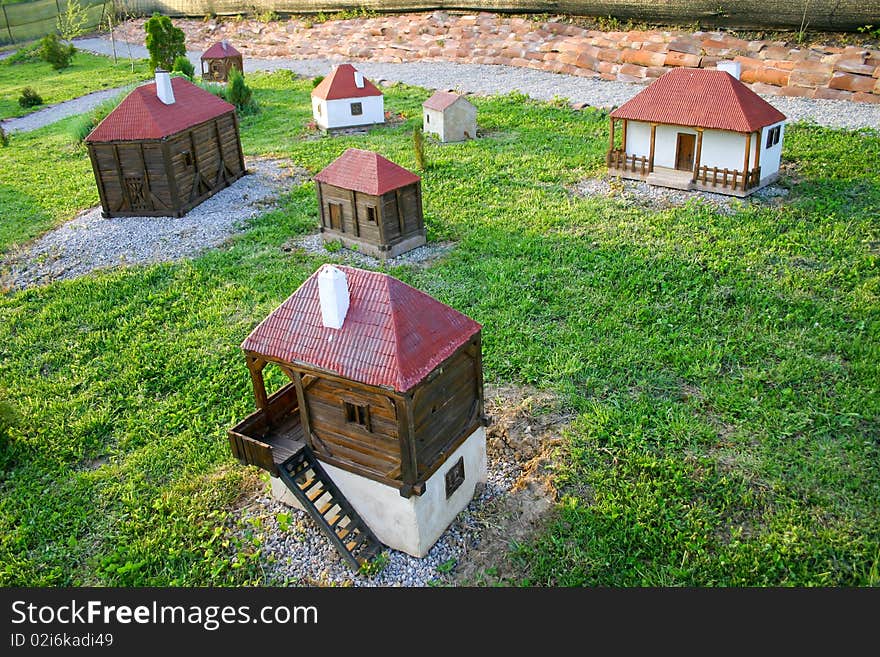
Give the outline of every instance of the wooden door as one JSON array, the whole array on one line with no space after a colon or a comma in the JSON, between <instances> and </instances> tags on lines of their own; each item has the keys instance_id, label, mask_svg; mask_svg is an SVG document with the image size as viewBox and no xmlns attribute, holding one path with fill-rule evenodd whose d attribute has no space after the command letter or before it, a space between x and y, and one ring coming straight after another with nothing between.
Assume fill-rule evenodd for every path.
<instances>
[{"instance_id":1,"label":"wooden door","mask_svg":"<svg viewBox=\"0 0 880 657\"><path fill-rule=\"evenodd\" d=\"M343 227L342 225L343 217L342 205L337 203L329 203L330 227L332 230L342 231Z\"/></svg>"},{"instance_id":2,"label":"wooden door","mask_svg":"<svg viewBox=\"0 0 880 657\"><path fill-rule=\"evenodd\" d=\"M677 139L676 162L675 168L679 170L683 170L692 171L694 164L695 142L696 138L694 134L678 133Z\"/></svg>"}]
</instances>

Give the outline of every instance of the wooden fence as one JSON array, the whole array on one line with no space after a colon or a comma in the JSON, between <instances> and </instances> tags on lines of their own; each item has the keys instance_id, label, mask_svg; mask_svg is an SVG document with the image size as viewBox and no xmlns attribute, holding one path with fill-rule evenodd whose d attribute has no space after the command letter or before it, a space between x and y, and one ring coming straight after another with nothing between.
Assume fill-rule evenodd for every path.
<instances>
[{"instance_id":1,"label":"wooden fence","mask_svg":"<svg viewBox=\"0 0 880 657\"><path fill-rule=\"evenodd\" d=\"M33 0L28 2L0 5L0 43L17 43L40 38L51 32L56 31L58 15L66 9L67 0ZM80 0L80 4L86 12L87 17L86 30L94 30L102 20L105 10L112 6L111 0Z\"/></svg>"},{"instance_id":2,"label":"wooden fence","mask_svg":"<svg viewBox=\"0 0 880 657\"><path fill-rule=\"evenodd\" d=\"M853 0L836 0L832 2L809 0L740 0L722 3L717 0L678 0L674 2L658 2L654 0L426 0L120 0L131 11L146 14L156 11L170 16L241 15L264 14L274 11L279 14L333 13L348 10L364 9L375 12L394 13L433 11L438 9L511 13L541 13L616 18L623 28L626 21L686 25L698 24L702 27L731 27L765 29L771 28L852 31L869 24L877 25L877 1Z\"/></svg>"}]
</instances>

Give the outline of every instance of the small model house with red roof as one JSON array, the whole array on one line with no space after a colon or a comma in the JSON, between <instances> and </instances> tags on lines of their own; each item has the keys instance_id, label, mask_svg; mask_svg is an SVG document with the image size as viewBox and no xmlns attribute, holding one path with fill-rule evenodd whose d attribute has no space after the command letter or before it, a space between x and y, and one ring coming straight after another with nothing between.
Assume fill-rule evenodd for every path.
<instances>
[{"instance_id":1,"label":"small model house with red roof","mask_svg":"<svg viewBox=\"0 0 880 657\"><path fill-rule=\"evenodd\" d=\"M384 105L384 98L381 91L350 64L342 64L335 67L313 90L311 94L314 120L321 129L326 130L380 124L385 122Z\"/></svg>"},{"instance_id":2,"label":"small model house with red roof","mask_svg":"<svg viewBox=\"0 0 880 657\"><path fill-rule=\"evenodd\" d=\"M320 213L320 230L324 241L339 241L345 246L379 258L394 257L426 243L426 231L424 225L420 177L374 152L350 148L315 176Z\"/></svg>"},{"instance_id":3,"label":"small model house with red roof","mask_svg":"<svg viewBox=\"0 0 880 657\"><path fill-rule=\"evenodd\" d=\"M243 74L243 59L242 54L224 39L216 43L206 50L201 56L202 78L209 81L226 82L232 69L236 69Z\"/></svg>"},{"instance_id":4,"label":"small model house with red roof","mask_svg":"<svg viewBox=\"0 0 880 657\"><path fill-rule=\"evenodd\" d=\"M383 544L416 556L424 556L454 518L471 501L477 482L487 479L481 355L481 326L463 314L388 275L345 266L324 265L253 330L242 344L255 393L257 410L228 432L232 452L242 463L255 465L271 472L275 496L305 509L354 568L373 555ZM268 365L278 367L291 380L272 395L267 393L263 371Z\"/></svg>"},{"instance_id":5,"label":"small model house with red roof","mask_svg":"<svg viewBox=\"0 0 880 657\"><path fill-rule=\"evenodd\" d=\"M436 134L441 142L456 142L476 138L477 130L477 108L463 96L455 93L438 91L423 103L423 132Z\"/></svg>"},{"instance_id":6,"label":"small model house with red roof","mask_svg":"<svg viewBox=\"0 0 880 657\"><path fill-rule=\"evenodd\" d=\"M180 77L171 78L167 72L157 69L155 82L135 88L85 139L98 188L104 216L181 216L207 198L231 184L246 173L234 106Z\"/></svg>"},{"instance_id":7,"label":"small model house with red roof","mask_svg":"<svg viewBox=\"0 0 880 657\"><path fill-rule=\"evenodd\" d=\"M738 65L728 67L720 62L718 70L680 68L671 70L634 97L611 113L610 144L606 160L610 173L624 178L644 180L651 184L682 189L695 189L744 197L777 178L780 163L785 116L738 80ZM615 127L621 125L620 142L616 142Z\"/></svg>"}]
</instances>

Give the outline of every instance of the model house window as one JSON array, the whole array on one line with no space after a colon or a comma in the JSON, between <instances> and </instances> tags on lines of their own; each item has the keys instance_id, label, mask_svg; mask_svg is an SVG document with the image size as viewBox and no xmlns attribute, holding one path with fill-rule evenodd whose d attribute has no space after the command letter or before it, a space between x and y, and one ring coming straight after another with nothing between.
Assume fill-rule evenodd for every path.
<instances>
[{"instance_id":1,"label":"model house window","mask_svg":"<svg viewBox=\"0 0 880 657\"><path fill-rule=\"evenodd\" d=\"M767 134L766 147L769 148L775 145L780 141L781 126L777 126L769 130Z\"/></svg>"},{"instance_id":2,"label":"model house window","mask_svg":"<svg viewBox=\"0 0 880 657\"><path fill-rule=\"evenodd\" d=\"M360 425L368 431L371 431L369 408L368 406L356 404L349 402L344 402L344 409L347 423Z\"/></svg>"},{"instance_id":3,"label":"model house window","mask_svg":"<svg viewBox=\"0 0 880 657\"><path fill-rule=\"evenodd\" d=\"M428 114L426 114L425 119L426 119L426 123L430 123L430 115Z\"/></svg>"},{"instance_id":4,"label":"model house window","mask_svg":"<svg viewBox=\"0 0 880 657\"><path fill-rule=\"evenodd\" d=\"M192 166L193 162L192 155L190 151L183 151L182 155L184 166Z\"/></svg>"},{"instance_id":5,"label":"model house window","mask_svg":"<svg viewBox=\"0 0 880 657\"><path fill-rule=\"evenodd\" d=\"M355 103L351 103L351 114L354 116L362 115L363 112L362 107L362 103L358 102L353 102Z\"/></svg>"},{"instance_id":6,"label":"model house window","mask_svg":"<svg viewBox=\"0 0 880 657\"><path fill-rule=\"evenodd\" d=\"M367 206L367 219L369 223L373 224L377 224L377 209L371 206Z\"/></svg>"},{"instance_id":7,"label":"model house window","mask_svg":"<svg viewBox=\"0 0 880 657\"><path fill-rule=\"evenodd\" d=\"M317 106L317 111L318 115L322 115L322 106L323 105L319 104Z\"/></svg>"}]
</instances>

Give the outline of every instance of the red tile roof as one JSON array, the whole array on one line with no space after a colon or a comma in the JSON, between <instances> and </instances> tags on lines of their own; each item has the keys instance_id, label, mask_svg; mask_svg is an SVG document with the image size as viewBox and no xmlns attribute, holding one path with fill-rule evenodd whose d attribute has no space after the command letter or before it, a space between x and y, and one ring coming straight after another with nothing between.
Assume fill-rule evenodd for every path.
<instances>
[{"instance_id":1,"label":"red tile roof","mask_svg":"<svg viewBox=\"0 0 880 657\"><path fill-rule=\"evenodd\" d=\"M314 177L316 181L367 194L378 196L388 192L420 181L420 177L374 152L358 149L350 148Z\"/></svg>"},{"instance_id":2,"label":"red tile roof","mask_svg":"<svg viewBox=\"0 0 880 657\"><path fill-rule=\"evenodd\" d=\"M172 135L221 115L234 111L234 106L180 77L173 77L171 81L176 103L167 105L160 101L157 95L155 82L136 87L86 138L86 142L124 141L158 139Z\"/></svg>"},{"instance_id":3,"label":"red tile roof","mask_svg":"<svg viewBox=\"0 0 880 657\"><path fill-rule=\"evenodd\" d=\"M356 69L350 64L342 64L335 67L313 90L311 95L318 98L328 100L355 98L373 96L381 96L382 92L370 81L364 78L364 85L361 89L355 85L355 75Z\"/></svg>"},{"instance_id":4,"label":"red tile roof","mask_svg":"<svg viewBox=\"0 0 880 657\"><path fill-rule=\"evenodd\" d=\"M438 111L442 111L449 107L459 99L461 95L455 93L438 91L423 103L423 107Z\"/></svg>"},{"instance_id":5,"label":"red tile roof","mask_svg":"<svg viewBox=\"0 0 880 657\"><path fill-rule=\"evenodd\" d=\"M364 384L388 387L400 392L408 392L481 329L481 325L450 307L386 274L337 265L346 276L350 297L350 306L341 329L323 327L319 297L318 270L251 332L241 345L243 350L289 363L315 367Z\"/></svg>"},{"instance_id":6,"label":"red tile roof","mask_svg":"<svg viewBox=\"0 0 880 657\"><path fill-rule=\"evenodd\" d=\"M214 44L201 55L201 59L221 59L229 57L242 57L241 53L227 42L224 48L224 41L220 41Z\"/></svg>"},{"instance_id":7,"label":"red tile roof","mask_svg":"<svg viewBox=\"0 0 880 657\"><path fill-rule=\"evenodd\" d=\"M749 133L786 119L784 115L742 83L724 71L686 68L677 68L666 73L626 103L611 113L612 118L617 118Z\"/></svg>"}]
</instances>

